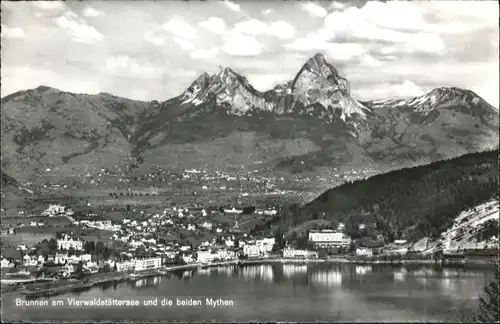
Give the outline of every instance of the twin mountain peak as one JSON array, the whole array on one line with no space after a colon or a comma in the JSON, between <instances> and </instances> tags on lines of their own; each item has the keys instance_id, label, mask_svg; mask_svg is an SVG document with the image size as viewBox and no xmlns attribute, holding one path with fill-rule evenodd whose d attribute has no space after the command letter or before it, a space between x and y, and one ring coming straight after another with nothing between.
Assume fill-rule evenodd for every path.
<instances>
[{"instance_id":1,"label":"twin mountain peak","mask_svg":"<svg viewBox=\"0 0 500 324\"><path fill-rule=\"evenodd\" d=\"M218 73L211 75L204 73L178 98L181 104L200 105L211 101L216 103L216 106L225 106L231 114L242 115L263 112L273 112L279 114L318 114L322 117L332 118L335 114L335 109L339 109L337 115L343 119L355 113L363 117L367 108L351 96L348 81L340 76L334 66L329 63L322 54L316 54L305 63L293 80L276 86L271 90L263 92L258 91L249 83L247 79L229 68L221 68Z\"/></svg>"},{"instance_id":2,"label":"twin mountain peak","mask_svg":"<svg viewBox=\"0 0 500 324\"><path fill-rule=\"evenodd\" d=\"M412 107L418 104L417 110L431 110L437 107L444 100L459 99L476 105L483 100L470 91L454 88L438 88L423 96L406 100L383 100L367 102L360 102L352 96L349 82L339 74L338 70L321 54L317 53L306 61L293 80L277 85L273 89L263 92L256 90L247 79L228 67L222 68L215 74L204 73L196 79L186 91L179 96L168 101L167 103L194 107L209 104L218 107L224 107L227 114L245 115L263 112L271 112L281 115L305 115L314 116L328 122L340 119L363 119L372 109L386 104Z\"/></svg>"},{"instance_id":3,"label":"twin mountain peak","mask_svg":"<svg viewBox=\"0 0 500 324\"><path fill-rule=\"evenodd\" d=\"M166 114L170 117L181 118L198 115L204 112L214 113L219 112L224 114L241 116L268 113L279 115L310 117L317 118L327 123L332 123L338 121L361 121L371 114L375 108L386 107L407 107L421 113L428 113L433 110L449 103L466 105L471 109L489 111L494 108L487 103L473 92L457 88L437 88L425 95L408 99L384 100L360 102L352 96L349 82L339 74L338 70L321 54L317 53L306 61L293 80L277 85L273 89L263 92L256 90L245 77L237 73L229 67L220 68L218 72L212 75L203 72L181 95L154 106L170 112ZM59 90L41 86L36 89L39 93L53 94ZM3 102L17 94L13 94L3 98ZM115 97L107 94L102 93L98 96Z\"/></svg>"}]
</instances>

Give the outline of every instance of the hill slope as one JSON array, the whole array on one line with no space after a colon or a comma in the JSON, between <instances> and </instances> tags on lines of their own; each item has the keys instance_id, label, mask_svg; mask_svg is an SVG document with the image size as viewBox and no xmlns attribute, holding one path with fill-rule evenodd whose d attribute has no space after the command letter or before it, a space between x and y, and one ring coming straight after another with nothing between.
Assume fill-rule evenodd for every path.
<instances>
[{"instance_id":1,"label":"hill slope","mask_svg":"<svg viewBox=\"0 0 500 324\"><path fill-rule=\"evenodd\" d=\"M360 237L359 225L363 224L367 227L363 232L371 236L381 233L388 242L400 237L415 240L424 237L435 237L450 227L458 214L498 196L498 150L469 154L452 159L377 175L368 179L348 183L328 190L296 212L285 211L282 220L284 226L299 226L304 223L314 221L334 226L340 222L345 223L347 233L355 238Z\"/></svg>"},{"instance_id":2,"label":"hill slope","mask_svg":"<svg viewBox=\"0 0 500 324\"><path fill-rule=\"evenodd\" d=\"M123 160L130 158L131 146L128 139L135 131L138 119L154 110L152 103L139 102L113 96L108 94L88 95L65 92L48 87L41 86L35 89L15 93L2 99L1 123L2 127L2 168L18 180L34 179L47 169L61 176L82 175L107 167L119 165Z\"/></svg>"}]
</instances>

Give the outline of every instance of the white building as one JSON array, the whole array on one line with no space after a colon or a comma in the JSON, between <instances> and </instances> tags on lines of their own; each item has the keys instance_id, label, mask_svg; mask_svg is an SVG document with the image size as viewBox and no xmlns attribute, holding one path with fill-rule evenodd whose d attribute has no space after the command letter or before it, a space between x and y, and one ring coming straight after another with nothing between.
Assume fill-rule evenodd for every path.
<instances>
[{"instance_id":1,"label":"white building","mask_svg":"<svg viewBox=\"0 0 500 324\"><path fill-rule=\"evenodd\" d=\"M135 261L129 260L131 261L117 262L115 263L117 271L120 272L131 271L135 269Z\"/></svg>"},{"instance_id":2,"label":"white building","mask_svg":"<svg viewBox=\"0 0 500 324\"><path fill-rule=\"evenodd\" d=\"M68 260L68 256L69 255L65 254L56 253L54 261L57 264L65 264Z\"/></svg>"},{"instance_id":3,"label":"white building","mask_svg":"<svg viewBox=\"0 0 500 324\"><path fill-rule=\"evenodd\" d=\"M235 214L240 214L244 211L242 210L237 210L237 209L233 207L232 209L224 209L225 214L226 213Z\"/></svg>"},{"instance_id":4,"label":"white building","mask_svg":"<svg viewBox=\"0 0 500 324\"><path fill-rule=\"evenodd\" d=\"M14 263L11 262L5 258L1 258L3 259L0 261L1 268L10 268L14 267Z\"/></svg>"},{"instance_id":5,"label":"white building","mask_svg":"<svg viewBox=\"0 0 500 324\"><path fill-rule=\"evenodd\" d=\"M90 262L91 260L91 254L83 254L81 255L80 256L80 260L83 262Z\"/></svg>"},{"instance_id":6,"label":"white building","mask_svg":"<svg viewBox=\"0 0 500 324\"><path fill-rule=\"evenodd\" d=\"M211 230L212 228L212 223L206 222L205 221L202 225L202 227L208 230Z\"/></svg>"},{"instance_id":7,"label":"white building","mask_svg":"<svg viewBox=\"0 0 500 324\"><path fill-rule=\"evenodd\" d=\"M190 264L188 263L193 263L194 261L193 257L190 255L183 255L182 258L185 263Z\"/></svg>"},{"instance_id":8,"label":"white building","mask_svg":"<svg viewBox=\"0 0 500 324\"><path fill-rule=\"evenodd\" d=\"M257 240L256 240L255 244L259 247L260 253L264 253L271 252L273 247L275 243L275 238L263 238L265 239Z\"/></svg>"},{"instance_id":9,"label":"white building","mask_svg":"<svg viewBox=\"0 0 500 324\"><path fill-rule=\"evenodd\" d=\"M366 256L370 257L374 254L373 253L372 249L363 247L360 247L356 249L356 255L359 256Z\"/></svg>"},{"instance_id":10,"label":"white building","mask_svg":"<svg viewBox=\"0 0 500 324\"><path fill-rule=\"evenodd\" d=\"M133 240L129 243L132 247L136 248L143 245L143 242L137 240Z\"/></svg>"},{"instance_id":11,"label":"white building","mask_svg":"<svg viewBox=\"0 0 500 324\"><path fill-rule=\"evenodd\" d=\"M65 213L65 206L63 206L56 204L50 204L48 208L43 212L42 211L42 215L47 216L56 216L54 215Z\"/></svg>"},{"instance_id":12,"label":"white building","mask_svg":"<svg viewBox=\"0 0 500 324\"><path fill-rule=\"evenodd\" d=\"M27 249L27 246L24 244L19 244L17 248L17 250L24 251L28 250Z\"/></svg>"},{"instance_id":13,"label":"white building","mask_svg":"<svg viewBox=\"0 0 500 324\"><path fill-rule=\"evenodd\" d=\"M229 238L226 240L225 241L225 245L228 247L233 247L235 242Z\"/></svg>"},{"instance_id":14,"label":"white building","mask_svg":"<svg viewBox=\"0 0 500 324\"><path fill-rule=\"evenodd\" d=\"M223 249L224 250L219 250L217 253L218 257L216 257L220 260L229 260L236 259L237 257L236 253L232 251L225 250Z\"/></svg>"},{"instance_id":15,"label":"white building","mask_svg":"<svg viewBox=\"0 0 500 324\"><path fill-rule=\"evenodd\" d=\"M286 258L307 258L309 254L310 253L306 250L301 250L293 249L289 247L288 247L284 249L283 250L283 257Z\"/></svg>"},{"instance_id":16,"label":"white building","mask_svg":"<svg viewBox=\"0 0 500 324\"><path fill-rule=\"evenodd\" d=\"M157 269L161 267L161 258L150 258L148 259L136 259L135 262L135 270L138 271L153 269Z\"/></svg>"},{"instance_id":17,"label":"white building","mask_svg":"<svg viewBox=\"0 0 500 324\"><path fill-rule=\"evenodd\" d=\"M58 249L61 250L68 250L72 248L78 251L83 249L83 242L79 240L75 240L65 235L62 239L58 239L57 241Z\"/></svg>"},{"instance_id":18,"label":"white building","mask_svg":"<svg viewBox=\"0 0 500 324\"><path fill-rule=\"evenodd\" d=\"M260 250L258 246L256 245L245 245L243 248L243 253L249 257L256 257L260 256Z\"/></svg>"},{"instance_id":19,"label":"white building","mask_svg":"<svg viewBox=\"0 0 500 324\"><path fill-rule=\"evenodd\" d=\"M23 265L26 266L36 266L38 265L38 261L36 257L37 256L31 256L25 255L23 258Z\"/></svg>"},{"instance_id":20,"label":"white building","mask_svg":"<svg viewBox=\"0 0 500 324\"><path fill-rule=\"evenodd\" d=\"M346 247L350 246L351 242L351 238L343 233L339 232L335 232L331 230L325 230L323 231L311 231L309 234L309 241L316 247Z\"/></svg>"},{"instance_id":21,"label":"white building","mask_svg":"<svg viewBox=\"0 0 500 324\"><path fill-rule=\"evenodd\" d=\"M208 263L212 262L216 257L217 259L217 254L214 254L210 251L198 251L197 254L197 261L201 263Z\"/></svg>"}]
</instances>

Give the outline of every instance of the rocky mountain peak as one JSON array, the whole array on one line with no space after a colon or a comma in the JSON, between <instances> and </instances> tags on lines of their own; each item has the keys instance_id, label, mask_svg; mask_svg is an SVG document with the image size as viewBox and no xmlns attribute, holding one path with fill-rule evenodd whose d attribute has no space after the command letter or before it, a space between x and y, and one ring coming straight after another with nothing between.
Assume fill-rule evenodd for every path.
<instances>
[{"instance_id":1,"label":"rocky mountain peak","mask_svg":"<svg viewBox=\"0 0 500 324\"><path fill-rule=\"evenodd\" d=\"M322 54L317 53L312 57L307 60L294 79L291 86L291 93L294 97L294 103L300 103L298 107L323 107L326 111L322 113L327 115L329 119L334 119L335 110L340 109L341 111L340 117L344 120L354 113L364 117L365 107L351 96L349 84L347 80L340 76L336 68L331 64L327 60ZM293 107L289 110L294 111Z\"/></svg>"}]
</instances>

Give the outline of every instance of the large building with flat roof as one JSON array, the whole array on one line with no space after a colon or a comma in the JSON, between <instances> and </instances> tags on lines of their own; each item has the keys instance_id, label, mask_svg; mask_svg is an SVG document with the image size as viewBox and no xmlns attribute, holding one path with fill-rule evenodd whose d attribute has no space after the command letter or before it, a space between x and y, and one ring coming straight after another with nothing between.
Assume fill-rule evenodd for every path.
<instances>
[{"instance_id":1,"label":"large building with flat roof","mask_svg":"<svg viewBox=\"0 0 500 324\"><path fill-rule=\"evenodd\" d=\"M351 238L345 234L340 232L336 232L332 230L325 230L321 231L309 231L309 242L312 243L315 248L320 248L341 247L349 247L351 243Z\"/></svg>"}]
</instances>

